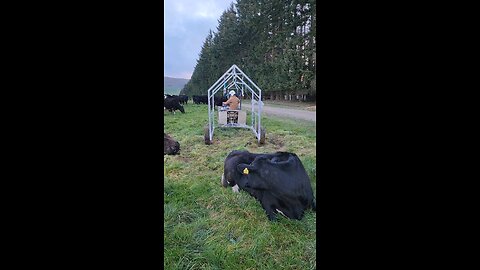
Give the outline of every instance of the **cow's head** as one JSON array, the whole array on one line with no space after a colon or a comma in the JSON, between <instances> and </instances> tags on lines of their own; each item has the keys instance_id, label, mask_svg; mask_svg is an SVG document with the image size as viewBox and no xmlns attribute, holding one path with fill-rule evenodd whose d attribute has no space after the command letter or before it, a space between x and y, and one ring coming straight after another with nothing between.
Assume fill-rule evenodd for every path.
<instances>
[{"instance_id":1,"label":"cow's head","mask_svg":"<svg viewBox=\"0 0 480 270\"><path fill-rule=\"evenodd\" d=\"M288 168L295 165L297 156L293 154L282 152L278 152L274 154L253 154L246 151L232 151L225 161L224 170L221 183L224 187L237 185L241 188L251 188L258 185L259 183L254 184L250 183L252 179L262 179L267 182L276 177L277 169L282 168Z\"/></svg>"},{"instance_id":2,"label":"cow's head","mask_svg":"<svg viewBox=\"0 0 480 270\"><path fill-rule=\"evenodd\" d=\"M224 173L222 174L221 181L222 186L225 187L231 186L232 187L237 186L243 174L238 171L237 166L240 164L246 163L248 164L252 162L256 155L248 152L249 151L241 151L235 150L230 153L225 160L224 165Z\"/></svg>"},{"instance_id":3,"label":"cow's head","mask_svg":"<svg viewBox=\"0 0 480 270\"><path fill-rule=\"evenodd\" d=\"M183 113L185 113L184 107L181 105L179 105L179 110Z\"/></svg>"},{"instance_id":4,"label":"cow's head","mask_svg":"<svg viewBox=\"0 0 480 270\"><path fill-rule=\"evenodd\" d=\"M225 161L224 173L221 182L224 187L230 186L237 192L239 188L243 190L260 201L262 206L266 212L269 219L274 221L278 212L288 218L298 219L302 218L305 210L309 208L316 209L316 204L308 175L297 155L293 153L283 152L278 152L271 154L253 154L246 151L232 151Z\"/></svg>"}]
</instances>

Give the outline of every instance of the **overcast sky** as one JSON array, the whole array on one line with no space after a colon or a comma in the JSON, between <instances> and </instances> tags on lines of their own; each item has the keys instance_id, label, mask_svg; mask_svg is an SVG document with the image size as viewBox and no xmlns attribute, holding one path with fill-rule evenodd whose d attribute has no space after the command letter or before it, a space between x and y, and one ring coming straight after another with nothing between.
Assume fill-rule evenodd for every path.
<instances>
[{"instance_id":1,"label":"overcast sky","mask_svg":"<svg viewBox=\"0 0 480 270\"><path fill-rule=\"evenodd\" d=\"M217 32L218 21L222 13L229 7L233 0L164 0L164 76L180 78L190 79L197 61L201 48L210 29Z\"/></svg>"}]
</instances>

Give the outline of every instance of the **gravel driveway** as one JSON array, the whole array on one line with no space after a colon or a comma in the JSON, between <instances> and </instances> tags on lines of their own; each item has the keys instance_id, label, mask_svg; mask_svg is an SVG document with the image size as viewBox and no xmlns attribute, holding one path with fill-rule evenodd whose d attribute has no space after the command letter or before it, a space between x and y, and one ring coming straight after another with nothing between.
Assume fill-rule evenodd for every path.
<instances>
[{"instance_id":1,"label":"gravel driveway","mask_svg":"<svg viewBox=\"0 0 480 270\"><path fill-rule=\"evenodd\" d=\"M294 119L298 119L316 122L316 112L309 111L297 109L292 109L275 107L266 105L263 105L262 115L269 116L275 116L289 118ZM247 109L250 111L251 106L252 105L246 102L242 104L242 107Z\"/></svg>"}]
</instances>

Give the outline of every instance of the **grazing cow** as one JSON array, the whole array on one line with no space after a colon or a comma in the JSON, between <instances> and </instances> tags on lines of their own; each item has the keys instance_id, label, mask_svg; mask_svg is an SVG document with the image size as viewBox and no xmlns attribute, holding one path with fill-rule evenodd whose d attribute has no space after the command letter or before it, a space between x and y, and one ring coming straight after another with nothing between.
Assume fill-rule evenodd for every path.
<instances>
[{"instance_id":1,"label":"grazing cow","mask_svg":"<svg viewBox=\"0 0 480 270\"><path fill-rule=\"evenodd\" d=\"M175 140L165 133L164 134L164 156L165 154L169 155L173 155L177 154L180 150L180 146L179 142L175 141Z\"/></svg>"},{"instance_id":2,"label":"grazing cow","mask_svg":"<svg viewBox=\"0 0 480 270\"><path fill-rule=\"evenodd\" d=\"M180 103L180 99L178 96L174 96L170 97L166 96L164 100L164 108L170 111L171 112L175 113L175 110L179 110L183 113L185 113L183 106Z\"/></svg>"},{"instance_id":3,"label":"grazing cow","mask_svg":"<svg viewBox=\"0 0 480 270\"><path fill-rule=\"evenodd\" d=\"M297 155L293 153L283 152L278 152L271 154L256 154L245 151L241 151L235 150L230 153L225 160L224 165L224 172L222 176L221 183L224 187L231 186L234 191L244 190L259 201L266 212L268 219L272 221L276 219L276 214L279 213L291 219L303 219L304 211L311 208L316 212L316 203L310 181L307 173Z\"/></svg>"}]
</instances>

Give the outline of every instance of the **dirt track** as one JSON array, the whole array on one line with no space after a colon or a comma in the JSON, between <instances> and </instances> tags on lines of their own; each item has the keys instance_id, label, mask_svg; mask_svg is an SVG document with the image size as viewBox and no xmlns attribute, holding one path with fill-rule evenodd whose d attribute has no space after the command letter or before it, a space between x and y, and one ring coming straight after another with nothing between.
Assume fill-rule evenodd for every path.
<instances>
[{"instance_id":1,"label":"dirt track","mask_svg":"<svg viewBox=\"0 0 480 270\"><path fill-rule=\"evenodd\" d=\"M298 119L303 120L312 121L316 123L316 112L314 111L310 111L298 109L292 109L276 107L265 105L264 104L262 112L262 115L269 116L275 116L289 118L294 119ZM250 110L251 106L251 104L245 103L241 106L246 109Z\"/></svg>"}]
</instances>

